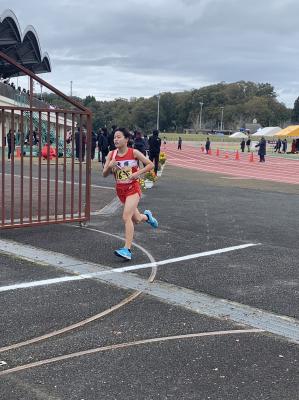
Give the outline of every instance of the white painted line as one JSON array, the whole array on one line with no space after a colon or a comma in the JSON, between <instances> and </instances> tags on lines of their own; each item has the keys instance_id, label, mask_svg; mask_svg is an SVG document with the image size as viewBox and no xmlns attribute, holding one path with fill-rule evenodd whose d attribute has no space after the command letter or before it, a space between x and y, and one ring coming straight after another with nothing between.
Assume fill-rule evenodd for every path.
<instances>
[{"instance_id":1,"label":"white painted line","mask_svg":"<svg viewBox=\"0 0 299 400\"><path fill-rule=\"evenodd\" d=\"M87 275L81 275L77 276L67 276L59 278L55 278L51 279L43 280L28 282L5 286L0 287L0 292L13 291L11 290L30 288L41 286L43 286L60 283L79 280L86 279L90 276Z\"/></svg>"},{"instance_id":2,"label":"white painted line","mask_svg":"<svg viewBox=\"0 0 299 400\"><path fill-rule=\"evenodd\" d=\"M120 273L142 269L156 267L197 258L220 254L259 245L260 244L250 244L235 246L209 251L188 255L180 257L142 264L112 269L107 269L104 271L95 272L73 276L68 276L57 278L15 284L0 287L0 292L5 292L20 289L30 288L48 285L94 278L109 274ZM59 258L59 254L37 249L30 246L21 245L14 242L0 241L0 251L16 255L22 256L34 262L42 262L62 266L68 265L80 267L80 261L71 257L61 255L62 261L57 261ZM94 269L95 264L81 262L81 264L87 265L90 264ZM29 256L34 253L34 258Z\"/></svg>"},{"instance_id":3,"label":"white painted line","mask_svg":"<svg viewBox=\"0 0 299 400\"><path fill-rule=\"evenodd\" d=\"M112 271L115 272L123 272L136 270L157 266L155 267L174 263L193 259L203 257L220 254L233 251L244 249L249 247L261 245L258 243L254 244L252 243L247 244L235 246L219 249L198 253L193 254L175 258L158 261L154 263L138 264L140 265L117 268Z\"/></svg>"},{"instance_id":4,"label":"white painted line","mask_svg":"<svg viewBox=\"0 0 299 400\"><path fill-rule=\"evenodd\" d=\"M94 276L100 274L86 274L85 277L94 277L100 281L121 288L140 291L172 305L178 306L196 313L218 318L229 320L254 327L278 335L295 343L299 343L299 320L283 315L279 315L263 310L225 299L216 297L160 281L150 282L134 274L117 274L111 273L111 270L104 270L105 273L98 278ZM76 273L83 271L89 272L101 268L95 264L86 263L61 254L60 255L66 261L65 265L61 265L66 271ZM20 253L31 250L31 260L36 262L35 253L39 252L47 255L44 259L48 265L57 266L56 260L59 254L40 250L33 247L18 245L19 249L11 249L10 254L21 257ZM11 242L0 240L0 246L6 243L6 250ZM73 277L79 279L84 277L84 275Z\"/></svg>"}]
</instances>

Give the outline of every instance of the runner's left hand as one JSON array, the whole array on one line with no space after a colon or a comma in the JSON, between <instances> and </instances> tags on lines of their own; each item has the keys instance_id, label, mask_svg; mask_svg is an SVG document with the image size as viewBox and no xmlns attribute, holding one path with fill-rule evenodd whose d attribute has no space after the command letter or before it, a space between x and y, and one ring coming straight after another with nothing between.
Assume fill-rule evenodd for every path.
<instances>
[{"instance_id":1,"label":"runner's left hand","mask_svg":"<svg viewBox=\"0 0 299 400\"><path fill-rule=\"evenodd\" d=\"M131 174L129 178L130 179L135 180L139 179L139 175L138 172L134 172L136 173Z\"/></svg>"}]
</instances>

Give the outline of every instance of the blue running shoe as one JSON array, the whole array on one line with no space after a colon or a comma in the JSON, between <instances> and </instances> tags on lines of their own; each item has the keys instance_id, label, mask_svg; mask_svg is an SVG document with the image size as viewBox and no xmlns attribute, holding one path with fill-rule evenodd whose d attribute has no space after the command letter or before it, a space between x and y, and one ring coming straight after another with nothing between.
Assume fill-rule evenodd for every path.
<instances>
[{"instance_id":1,"label":"blue running shoe","mask_svg":"<svg viewBox=\"0 0 299 400\"><path fill-rule=\"evenodd\" d=\"M151 211L149 210L145 210L144 213L148 218L148 220L146 222L150 224L153 228L158 228L158 222L152 215Z\"/></svg>"},{"instance_id":2,"label":"blue running shoe","mask_svg":"<svg viewBox=\"0 0 299 400\"><path fill-rule=\"evenodd\" d=\"M117 256L127 260L131 260L132 256L131 251L127 248L124 247L114 251L114 254Z\"/></svg>"}]
</instances>

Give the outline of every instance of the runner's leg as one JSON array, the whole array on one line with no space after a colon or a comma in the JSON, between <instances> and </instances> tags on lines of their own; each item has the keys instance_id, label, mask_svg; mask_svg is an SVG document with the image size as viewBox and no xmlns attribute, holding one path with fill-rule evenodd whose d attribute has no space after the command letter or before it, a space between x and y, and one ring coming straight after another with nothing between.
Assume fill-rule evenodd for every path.
<instances>
[{"instance_id":1,"label":"runner's leg","mask_svg":"<svg viewBox=\"0 0 299 400\"><path fill-rule=\"evenodd\" d=\"M137 208L134 214L133 213L133 218L132 218L134 223L138 224L142 222L146 222L148 219L149 218L145 215L140 213L138 209Z\"/></svg>"},{"instance_id":2,"label":"runner's leg","mask_svg":"<svg viewBox=\"0 0 299 400\"><path fill-rule=\"evenodd\" d=\"M134 224L132 219L137 209L138 204L140 199L140 197L138 193L134 193L136 194L131 195L126 198L123 214L123 220L125 224L125 247L129 249L131 249L134 233Z\"/></svg>"}]
</instances>

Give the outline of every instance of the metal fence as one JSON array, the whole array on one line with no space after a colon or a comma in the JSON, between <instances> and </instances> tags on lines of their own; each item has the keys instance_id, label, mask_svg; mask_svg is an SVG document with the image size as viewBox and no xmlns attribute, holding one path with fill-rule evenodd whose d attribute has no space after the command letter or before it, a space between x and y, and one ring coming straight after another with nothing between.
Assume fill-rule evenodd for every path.
<instances>
[{"instance_id":1,"label":"metal fence","mask_svg":"<svg viewBox=\"0 0 299 400\"><path fill-rule=\"evenodd\" d=\"M91 137L91 114L89 110L70 99L23 67L15 63L4 54L0 52L0 56L8 62L12 62L30 76L30 83L32 89L34 79L70 103L74 109L68 110L36 107L33 103L32 93L29 99L29 105L24 107L0 104L0 142L2 146L0 152L0 186L1 190L0 203L0 229L8 228L77 221L83 222L89 220L90 214L90 159Z\"/></svg>"}]
</instances>

